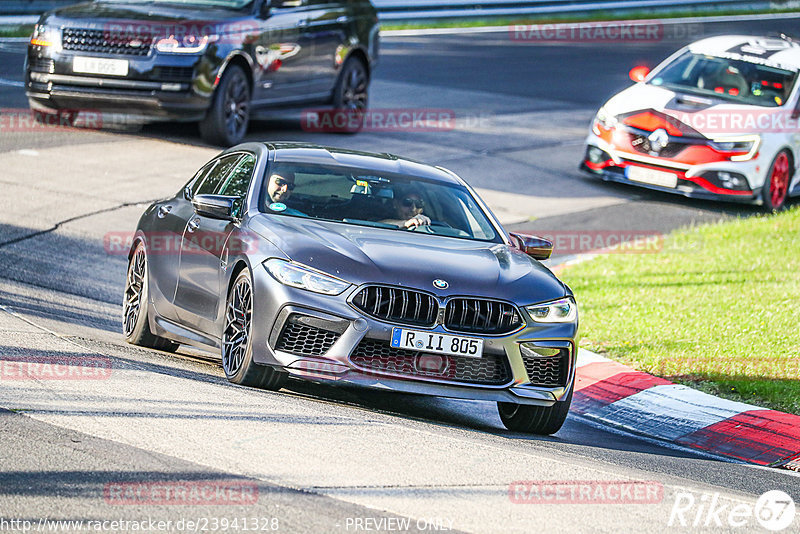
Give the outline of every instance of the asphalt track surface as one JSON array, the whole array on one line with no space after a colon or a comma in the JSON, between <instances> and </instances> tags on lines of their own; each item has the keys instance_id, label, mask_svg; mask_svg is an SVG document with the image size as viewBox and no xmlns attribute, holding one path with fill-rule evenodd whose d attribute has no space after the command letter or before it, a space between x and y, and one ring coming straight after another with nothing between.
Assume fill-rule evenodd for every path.
<instances>
[{"instance_id":1,"label":"asphalt track surface","mask_svg":"<svg viewBox=\"0 0 800 534\"><path fill-rule=\"evenodd\" d=\"M176 522L182 519L276 518L281 532L431 531L440 526L471 532L522 532L561 529L583 532L730 530L723 513L721 527L695 507L686 513L687 526L669 522L674 502L682 491L709 502L714 494L728 508L753 505L763 492L779 488L799 501L798 478L787 472L751 467L676 449L571 417L557 435L543 439L504 431L493 404L378 393L295 383L277 394L227 384L213 356L187 348L174 355L127 346L120 335L120 303L125 270L125 256L104 249L103 238L111 232L131 231L146 203L174 192L218 149L201 144L192 125L151 125L137 131L43 130L0 130L0 356L110 358L114 371L107 380L59 381L0 381L0 520L78 520L151 519ZM681 36L643 43L568 43L515 42L504 33L385 38L370 98L373 109L451 109L459 119L454 130L431 132L367 132L349 136L305 132L294 118L277 118L252 124L249 140L292 139L360 149L393 152L450 167L474 185L511 228L538 230L661 232L686 225L757 213L757 209L729 204L711 204L593 181L576 171L588 122L604 99L628 84L627 70L638 63L654 64L687 40ZM663 488L663 497L650 504L514 504L507 493L512 482L541 480L572 481L634 480ZM126 506L108 497L109 487L147 482L165 485L172 482L233 483L256 489L257 502L185 505L141 502ZM27 106L21 88L22 45L0 44L0 101L6 110ZM784 31L799 19L692 25L691 36ZM760 531L753 518L737 531Z\"/></svg>"}]
</instances>

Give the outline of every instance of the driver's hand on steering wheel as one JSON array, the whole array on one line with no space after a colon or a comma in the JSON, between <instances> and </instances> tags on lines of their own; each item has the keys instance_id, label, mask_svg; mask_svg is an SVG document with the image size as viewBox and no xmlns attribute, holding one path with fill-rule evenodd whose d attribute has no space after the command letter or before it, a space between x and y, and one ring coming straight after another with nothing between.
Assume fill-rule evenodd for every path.
<instances>
[{"instance_id":1,"label":"driver's hand on steering wheel","mask_svg":"<svg viewBox=\"0 0 800 534\"><path fill-rule=\"evenodd\" d=\"M418 214L404 222L404 227L407 229L412 229L421 226L426 225L430 225L431 221L430 218L422 214Z\"/></svg>"}]
</instances>

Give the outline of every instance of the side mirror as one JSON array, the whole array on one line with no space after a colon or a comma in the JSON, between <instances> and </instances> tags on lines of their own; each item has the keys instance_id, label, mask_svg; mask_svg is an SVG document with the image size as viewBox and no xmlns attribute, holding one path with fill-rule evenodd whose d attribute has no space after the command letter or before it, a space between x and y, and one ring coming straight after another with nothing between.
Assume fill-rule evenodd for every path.
<instances>
[{"instance_id":1,"label":"side mirror","mask_svg":"<svg viewBox=\"0 0 800 534\"><path fill-rule=\"evenodd\" d=\"M517 248L528 255L537 260L544 260L549 259L553 251L553 243L546 239L539 237L514 233L510 233L511 238Z\"/></svg>"},{"instance_id":2,"label":"side mirror","mask_svg":"<svg viewBox=\"0 0 800 534\"><path fill-rule=\"evenodd\" d=\"M651 70L645 66L636 66L629 71L629 76L632 81L637 82L643 82Z\"/></svg>"},{"instance_id":3,"label":"side mirror","mask_svg":"<svg viewBox=\"0 0 800 534\"><path fill-rule=\"evenodd\" d=\"M238 197L231 196L202 194L197 194L192 200L192 204L197 214L216 219L223 220L234 220L234 203Z\"/></svg>"}]
</instances>

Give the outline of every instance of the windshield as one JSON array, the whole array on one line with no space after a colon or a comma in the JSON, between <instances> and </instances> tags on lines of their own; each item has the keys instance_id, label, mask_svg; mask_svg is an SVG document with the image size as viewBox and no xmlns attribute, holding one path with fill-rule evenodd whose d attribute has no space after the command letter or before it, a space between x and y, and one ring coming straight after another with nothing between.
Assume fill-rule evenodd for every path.
<instances>
[{"instance_id":1,"label":"windshield","mask_svg":"<svg viewBox=\"0 0 800 534\"><path fill-rule=\"evenodd\" d=\"M170 4L178 4L193 5L213 7L218 7L230 9L240 9L252 3L253 0L101 0L105 2L115 2L151 4L155 3Z\"/></svg>"},{"instance_id":2,"label":"windshield","mask_svg":"<svg viewBox=\"0 0 800 534\"><path fill-rule=\"evenodd\" d=\"M653 85L662 86L673 90L718 97L742 103L770 107L782 106L787 100L797 76L796 72L736 59L732 59L686 52L657 73L649 82Z\"/></svg>"},{"instance_id":3,"label":"windshield","mask_svg":"<svg viewBox=\"0 0 800 534\"><path fill-rule=\"evenodd\" d=\"M275 164L270 167L261 192L259 208L262 212L288 216L305 217L398 231L411 231L458 238L485 241L502 242L486 215L464 186L431 182L410 176L372 173L359 169L347 169L297 164Z\"/></svg>"}]
</instances>

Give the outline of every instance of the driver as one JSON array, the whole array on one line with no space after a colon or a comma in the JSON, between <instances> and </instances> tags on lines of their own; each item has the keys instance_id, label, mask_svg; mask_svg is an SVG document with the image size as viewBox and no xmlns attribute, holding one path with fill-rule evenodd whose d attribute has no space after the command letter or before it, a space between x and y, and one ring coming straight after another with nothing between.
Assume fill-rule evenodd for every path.
<instances>
[{"instance_id":1,"label":"driver","mask_svg":"<svg viewBox=\"0 0 800 534\"><path fill-rule=\"evenodd\" d=\"M396 218L382 220L381 222L394 224L401 228L412 229L417 227L430 225L431 219L422 213L426 204L417 190L411 190L396 190L393 202L393 207Z\"/></svg>"},{"instance_id":2,"label":"driver","mask_svg":"<svg viewBox=\"0 0 800 534\"><path fill-rule=\"evenodd\" d=\"M267 188L268 199L267 206L270 210L283 213L289 215L296 215L305 216L305 214L286 205L287 202L295 188L295 176L293 172L288 170L284 171L278 171L271 174L268 181Z\"/></svg>"}]
</instances>

